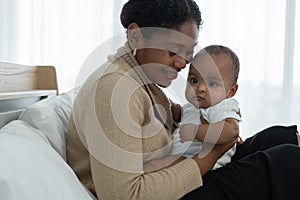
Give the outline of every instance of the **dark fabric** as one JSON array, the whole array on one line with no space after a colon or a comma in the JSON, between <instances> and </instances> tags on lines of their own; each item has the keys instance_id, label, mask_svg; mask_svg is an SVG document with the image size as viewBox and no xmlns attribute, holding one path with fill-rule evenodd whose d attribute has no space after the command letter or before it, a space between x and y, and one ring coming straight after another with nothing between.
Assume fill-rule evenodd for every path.
<instances>
[{"instance_id":1,"label":"dark fabric","mask_svg":"<svg viewBox=\"0 0 300 200\"><path fill-rule=\"evenodd\" d=\"M263 130L251 137L245 140L243 144L237 147L237 149L235 154L232 158L233 161L241 158L247 155L249 155L259 150L265 150L271 147L276 146L280 144L298 144L296 133L297 133L297 127L298 126L295 125L291 126L273 126Z\"/></svg>"},{"instance_id":2,"label":"dark fabric","mask_svg":"<svg viewBox=\"0 0 300 200\"><path fill-rule=\"evenodd\" d=\"M271 189L270 184L270 177L268 173L269 164L267 162L267 158L264 152L258 152L254 155L249 156L218 169L210 172L206 174L203 178L203 186L191 192L182 198L186 200L196 199L207 200L245 200L249 199L254 200L266 200L270 199L270 193Z\"/></svg>"},{"instance_id":3,"label":"dark fabric","mask_svg":"<svg viewBox=\"0 0 300 200\"><path fill-rule=\"evenodd\" d=\"M246 140L244 144L238 147L236 156L229 164L219 169L208 172L203 178L204 185L181 198L187 200L195 199L208 200L275 200L298 199L299 195L298 189L300 185L300 150L296 135L297 130L295 126L288 127L278 126L273 126L258 133L252 137Z\"/></svg>"}]
</instances>

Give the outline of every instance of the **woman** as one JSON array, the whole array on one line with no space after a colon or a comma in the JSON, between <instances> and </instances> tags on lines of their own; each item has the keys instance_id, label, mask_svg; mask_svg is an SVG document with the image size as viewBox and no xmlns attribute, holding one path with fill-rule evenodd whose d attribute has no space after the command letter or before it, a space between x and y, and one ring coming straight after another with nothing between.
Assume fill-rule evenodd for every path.
<instances>
[{"instance_id":1,"label":"woman","mask_svg":"<svg viewBox=\"0 0 300 200\"><path fill-rule=\"evenodd\" d=\"M74 103L73 111L68 128L67 141L67 161L76 173L83 184L90 188L94 185L99 199L178 199L187 194L184 198L211 199L209 195L217 195L222 199L239 199L239 196L232 196L226 193L236 190L257 193L249 190L256 188L256 184L239 188L229 179L229 183L224 188L217 184L212 184L216 179L213 174L219 174L218 170L210 171L217 159L232 146L236 141L223 145L216 145L209 151L212 145L206 144L200 154L190 159L179 158L171 159L170 165L149 173L144 173L144 164L154 160L158 162L168 156L172 142L172 132L174 128L170 101L158 87L168 87L190 60L197 41L200 26L202 21L200 12L194 0L130 0L124 5L121 15L121 22L128 31L128 42L122 47L97 71L92 74L82 87ZM268 162L255 155L245 158L246 162L242 162L241 158L250 153L247 147L244 151L242 147L236 162L230 164L235 171L245 175L251 174L256 182L261 177L253 175L256 169L252 168L252 161L264 169L268 166ZM290 151L292 155L300 158L300 151L296 144L291 146L278 148L278 152ZM283 128L290 139L289 143L297 144L297 138L294 130ZM280 158L273 158L274 151L264 152L272 161ZM233 170L224 168L224 174L230 177ZM251 145L247 140L245 146L255 146L257 139ZM269 177L262 183L266 184L275 177ZM257 146L258 150L265 147ZM272 188L265 192L271 193ZM298 178L295 183L300 183ZM256 153L256 147L252 151ZM286 162L291 165L292 161ZM281 143L281 138L277 140ZM275 145L272 141L271 146ZM244 172L245 167L248 171Z\"/></svg>"}]
</instances>

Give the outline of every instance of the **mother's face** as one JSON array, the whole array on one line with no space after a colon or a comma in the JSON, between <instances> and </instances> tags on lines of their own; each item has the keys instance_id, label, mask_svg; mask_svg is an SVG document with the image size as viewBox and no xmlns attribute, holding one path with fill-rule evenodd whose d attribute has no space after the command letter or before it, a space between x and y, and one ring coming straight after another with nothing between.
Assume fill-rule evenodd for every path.
<instances>
[{"instance_id":1,"label":"mother's face","mask_svg":"<svg viewBox=\"0 0 300 200\"><path fill-rule=\"evenodd\" d=\"M188 21L175 30L168 29L150 28L143 29L143 33L144 32L152 31L150 37L148 38L143 37L140 41L136 46L138 50L137 53L136 58L145 73L153 83L157 84L163 87L168 87L174 79L176 79L179 71L184 68L191 59L193 55L194 46L197 44L197 40L199 31L197 25L192 21Z\"/></svg>"}]
</instances>

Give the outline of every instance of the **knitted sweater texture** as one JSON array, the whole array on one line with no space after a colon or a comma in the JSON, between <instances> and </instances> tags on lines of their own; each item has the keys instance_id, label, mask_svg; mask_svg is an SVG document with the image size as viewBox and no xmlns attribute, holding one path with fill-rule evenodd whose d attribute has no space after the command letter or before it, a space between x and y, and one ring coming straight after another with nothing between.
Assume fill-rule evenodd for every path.
<instances>
[{"instance_id":1,"label":"knitted sweater texture","mask_svg":"<svg viewBox=\"0 0 300 200\"><path fill-rule=\"evenodd\" d=\"M171 167L144 174L143 164L153 159L160 159L169 155L172 142L172 118L169 100L158 86L150 81L132 55L130 48L126 45L120 48L115 55L109 57L108 61L100 68L93 73L81 88L75 100L68 128L67 141L67 161L77 175L80 181L88 187L94 182L99 199L111 200L116 199L150 199L171 200L178 199L187 193L202 185L202 178L198 167L195 161L191 159L186 159Z\"/></svg>"}]
</instances>

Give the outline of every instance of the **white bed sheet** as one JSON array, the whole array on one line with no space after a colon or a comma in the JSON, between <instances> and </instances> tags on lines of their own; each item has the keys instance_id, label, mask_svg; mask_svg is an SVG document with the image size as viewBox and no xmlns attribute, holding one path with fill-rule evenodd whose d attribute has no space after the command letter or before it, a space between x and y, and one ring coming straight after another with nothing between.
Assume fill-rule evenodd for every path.
<instances>
[{"instance_id":1,"label":"white bed sheet","mask_svg":"<svg viewBox=\"0 0 300 200\"><path fill-rule=\"evenodd\" d=\"M72 170L58 153L50 146L42 132L36 129L34 129L23 121L19 120L15 120L3 127L0 131L0 199L7 200L76 200L90 200L95 199L89 192L80 182Z\"/></svg>"}]
</instances>

